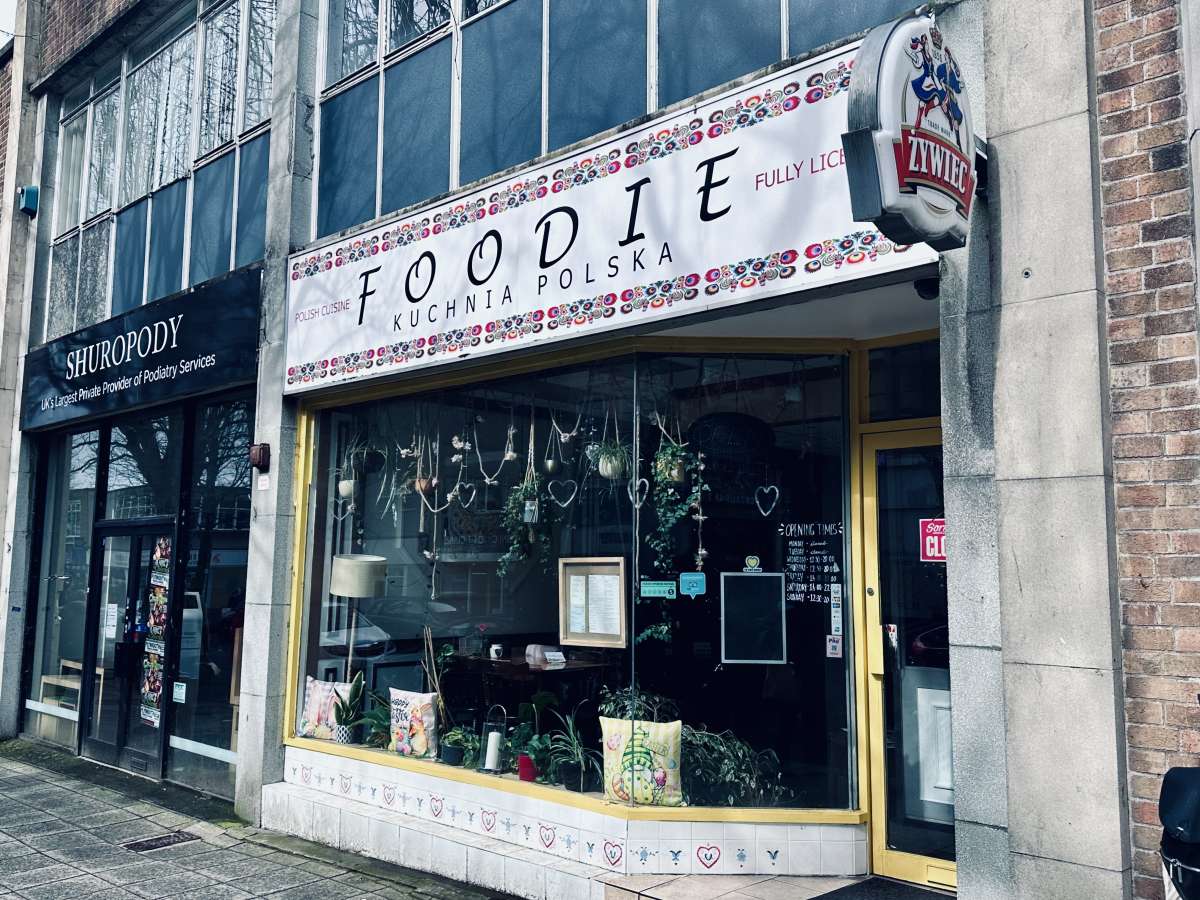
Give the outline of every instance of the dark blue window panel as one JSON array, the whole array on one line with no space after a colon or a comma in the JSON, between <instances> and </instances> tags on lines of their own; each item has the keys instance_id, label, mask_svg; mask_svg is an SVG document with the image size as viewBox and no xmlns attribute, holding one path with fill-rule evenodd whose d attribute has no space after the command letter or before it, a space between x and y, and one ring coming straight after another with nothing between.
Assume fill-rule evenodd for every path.
<instances>
[{"instance_id":1,"label":"dark blue window panel","mask_svg":"<svg viewBox=\"0 0 1200 900\"><path fill-rule=\"evenodd\" d=\"M508 4L466 26L463 33L460 181L466 183L534 158L541 152L541 0L514 0Z\"/></svg>"},{"instance_id":2,"label":"dark blue window panel","mask_svg":"<svg viewBox=\"0 0 1200 900\"><path fill-rule=\"evenodd\" d=\"M389 68L385 73L382 207L385 214L446 191L449 187L450 141L451 43L447 38Z\"/></svg>"},{"instance_id":3,"label":"dark blue window panel","mask_svg":"<svg viewBox=\"0 0 1200 900\"><path fill-rule=\"evenodd\" d=\"M143 199L116 215L116 230L114 256L112 309L113 316L141 306L145 267L145 255L148 200Z\"/></svg>"},{"instance_id":4,"label":"dark blue window panel","mask_svg":"<svg viewBox=\"0 0 1200 900\"><path fill-rule=\"evenodd\" d=\"M320 166L318 190L318 236L324 236L370 220L375 216L376 196L378 95L379 79L374 77L321 104Z\"/></svg>"},{"instance_id":5,"label":"dark blue window panel","mask_svg":"<svg viewBox=\"0 0 1200 900\"><path fill-rule=\"evenodd\" d=\"M549 147L554 149L573 143L646 113L646 0L551 0L549 19Z\"/></svg>"},{"instance_id":6,"label":"dark blue window panel","mask_svg":"<svg viewBox=\"0 0 1200 900\"><path fill-rule=\"evenodd\" d=\"M659 0L659 104L666 106L766 66L781 59L780 5L778 0L709 0L699 3L694 0ZM842 18L836 3L825 12L831 17Z\"/></svg>"},{"instance_id":7,"label":"dark blue window panel","mask_svg":"<svg viewBox=\"0 0 1200 900\"><path fill-rule=\"evenodd\" d=\"M269 134L264 134L242 146L238 182L238 215L235 250L235 266L240 267L263 259L265 252L266 204L269 161Z\"/></svg>"},{"instance_id":8,"label":"dark blue window panel","mask_svg":"<svg viewBox=\"0 0 1200 900\"><path fill-rule=\"evenodd\" d=\"M839 0L834 14L830 14L830 6L827 2L819 4L813 0L789 0L789 55L797 55L826 44L843 39L902 16L914 8L913 0Z\"/></svg>"},{"instance_id":9,"label":"dark blue window panel","mask_svg":"<svg viewBox=\"0 0 1200 900\"><path fill-rule=\"evenodd\" d=\"M189 278L192 285L211 279L228 271L232 233L232 215L234 168L234 153L230 152L196 170L192 211Z\"/></svg>"},{"instance_id":10,"label":"dark blue window panel","mask_svg":"<svg viewBox=\"0 0 1200 900\"><path fill-rule=\"evenodd\" d=\"M151 217L147 302L181 290L187 181L180 180L154 194Z\"/></svg>"}]
</instances>

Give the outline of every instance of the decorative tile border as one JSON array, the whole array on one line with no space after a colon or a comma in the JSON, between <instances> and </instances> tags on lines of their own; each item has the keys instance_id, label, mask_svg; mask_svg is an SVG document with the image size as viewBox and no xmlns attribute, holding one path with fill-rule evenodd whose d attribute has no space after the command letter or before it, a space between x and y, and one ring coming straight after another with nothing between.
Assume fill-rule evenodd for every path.
<instances>
[{"instance_id":1,"label":"decorative tile border","mask_svg":"<svg viewBox=\"0 0 1200 900\"><path fill-rule=\"evenodd\" d=\"M493 848L488 851L549 867L583 865L595 873L688 874L854 875L867 873L865 825L805 825L637 820L627 820L562 804L288 746L286 752L285 781L293 808L276 814L268 826L329 843L329 830L317 827L324 803L341 808L341 844L361 844L356 849L387 859L386 848L373 848L353 834L368 834L371 821L380 820L417 833L434 829L452 843ZM415 859L410 851L402 863L418 869L426 854L423 849ZM347 817L364 819L357 831L346 832ZM264 787L264 810L268 807L266 792L283 786Z\"/></svg>"}]
</instances>

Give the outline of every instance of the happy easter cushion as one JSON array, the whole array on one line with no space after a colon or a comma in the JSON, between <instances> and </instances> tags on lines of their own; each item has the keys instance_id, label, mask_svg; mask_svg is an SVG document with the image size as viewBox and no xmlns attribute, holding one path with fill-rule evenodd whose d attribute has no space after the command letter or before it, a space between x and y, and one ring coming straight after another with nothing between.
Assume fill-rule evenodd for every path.
<instances>
[{"instance_id":1,"label":"happy easter cushion","mask_svg":"<svg viewBox=\"0 0 1200 900\"><path fill-rule=\"evenodd\" d=\"M400 754L420 758L435 758L438 752L436 703L437 693L419 693L390 688L391 739L390 748Z\"/></svg>"},{"instance_id":2,"label":"happy easter cushion","mask_svg":"<svg viewBox=\"0 0 1200 900\"><path fill-rule=\"evenodd\" d=\"M659 723L601 717L605 798L609 800L659 806L682 806L682 794L680 764L681 750L681 722Z\"/></svg>"}]
</instances>

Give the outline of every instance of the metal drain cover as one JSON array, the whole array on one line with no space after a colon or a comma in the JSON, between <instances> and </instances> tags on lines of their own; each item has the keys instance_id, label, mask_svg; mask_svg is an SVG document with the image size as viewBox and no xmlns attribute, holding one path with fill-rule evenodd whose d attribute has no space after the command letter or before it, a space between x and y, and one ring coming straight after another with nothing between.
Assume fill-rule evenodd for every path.
<instances>
[{"instance_id":1,"label":"metal drain cover","mask_svg":"<svg viewBox=\"0 0 1200 900\"><path fill-rule=\"evenodd\" d=\"M135 852L147 852L197 840L199 840L199 836L186 832L174 832L163 835L122 844L123 848Z\"/></svg>"}]
</instances>

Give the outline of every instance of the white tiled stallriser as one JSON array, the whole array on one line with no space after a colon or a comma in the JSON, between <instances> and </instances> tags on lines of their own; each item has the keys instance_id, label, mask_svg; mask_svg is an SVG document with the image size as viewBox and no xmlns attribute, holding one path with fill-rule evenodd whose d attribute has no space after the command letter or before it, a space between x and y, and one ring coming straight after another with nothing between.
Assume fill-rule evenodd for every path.
<instances>
[{"instance_id":1,"label":"white tiled stallriser","mask_svg":"<svg viewBox=\"0 0 1200 900\"><path fill-rule=\"evenodd\" d=\"M854 876L867 873L866 828L861 825L790 825L626 820L544 800L291 747L286 750L285 782L263 788L263 826L349 851L533 900L586 900L603 895L603 883L595 879L613 874L798 875Z\"/></svg>"}]
</instances>

